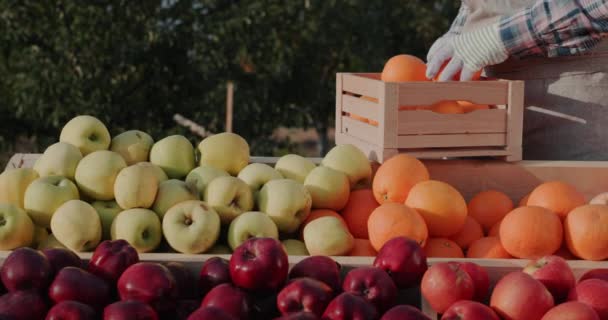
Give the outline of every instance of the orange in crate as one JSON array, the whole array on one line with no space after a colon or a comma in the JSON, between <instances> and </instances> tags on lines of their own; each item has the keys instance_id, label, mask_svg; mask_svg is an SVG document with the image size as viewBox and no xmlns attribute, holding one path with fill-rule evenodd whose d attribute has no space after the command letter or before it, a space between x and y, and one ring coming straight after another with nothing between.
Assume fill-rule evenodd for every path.
<instances>
[{"instance_id":1,"label":"orange in crate","mask_svg":"<svg viewBox=\"0 0 608 320\"><path fill-rule=\"evenodd\" d=\"M487 232L507 215L514 207L513 202L505 193L495 190L488 190L478 193L472 197L468 204L468 214L478 221L486 232Z\"/></svg>"},{"instance_id":2,"label":"orange in crate","mask_svg":"<svg viewBox=\"0 0 608 320\"><path fill-rule=\"evenodd\" d=\"M410 55L402 54L390 58L385 64L381 76L381 80L387 82L399 82L422 81L430 81L426 77L426 64L420 58Z\"/></svg>"},{"instance_id":3,"label":"orange in crate","mask_svg":"<svg viewBox=\"0 0 608 320\"><path fill-rule=\"evenodd\" d=\"M449 101L445 100L447 101L441 101L432 105L429 109L434 112L438 113L447 114L461 114L465 113L464 109L462 108L460 104L455 101Z\"/></svg>"},{"instance_id":4,"label":"orange in crate","mask_svg":"<svg viewBox=\"0 0 608 320\"><path fill-rule=\"evenodd\" d=\"M490 109L490 106L486 104L475 104L471 102L467 101L457 101L457 102L461 107L465 113L471 112L477 110L486 110Z\"/></svg>"},{"instance_id":5,"label":"orange in crate","mask_svg":"<svg viewBox=\"0 0 608 320\"><path fill-rule=\"evenodd\" d=\"M454 241L444 238L429 238L424 248L423 248L425 253L427 257L448 258L464 258L464 254L461 248Z\"/></svg>"},{"instance_id":6,"label":"orange in crate","mask_svg":"<svg viewBox=\"0 0 608 320\"><path fill-rule=\"evenodd\" d=\"M608 206L604 205L585 205L576 208L569 213L564 222L565 240L568 248L574 255L583 259L596 261L603 260L608 258Z\"/></svg>"},{"instance_id":7,"label":"orange in crate","mask_svg":"<svg viewBox=\"0 0 608 320\"><path fill-rule=\"evenodd\" d=\"M499 233L501 242L503 246L512 256L523 259L534 259L553 254L561 247L563 239L563 227L559 216L550 210L540 207L527 206L514 209L505 216L500 225Z\"/></svg>"},{"instance_id":8,"label":"orange in crate","mask_svg":"<svg viewBox=\"0 0 608 320\"><path fill-rule=\"evenodd\" d=\"M378 169L373 180L372 187L375 197L378 203L393 202L402 203L406 200L411 188L419 182L428 180L430 176L427 168L421 161L414 157L404 154L399 154L384 162Z\"/></svg>"},{"instance_id":9,"label":"orange in crate","mask_svg":"<svg viewBox=\"0 0 608 320\"><path fill-rule=\"evenodd\" d=\"M375 198L372 189L360 189L358 190L353 190L350 194L348 202L341 212L343 218L352 234L356 238L369 239L367 222L370 215L379 205Z\"/></svg>"},{"instance_id":10,"label":"orange in crate","mask_svg":"<svg viewBox=\"0 0 608 320\"><path fill-rule=\"evenodd\" d=\"M469 247L471 243L480 238L484 237L484 232L481 226L475 219L470 216L467 216L465 223L462 229L456 234L450 237L450 240L454 241L459 247L465 250Z\"/></svg>"},{"instance_id":11,"label":"orange in crate","mask_svg":"<svg viewBox=\"0 0 608 320\"><path fill-rule=\"evenodd\" d=\"M473 242L467 251L466 258L502 259L508 259L513 258L504 248L499 238L497 237L484 237Z\"/></svg>"},{"instance_id":12,"label":"orange in crate","mask_svg":"<svg viewBox=\"0 0 608 320\"><path fill-rule=\"evenodd\" d=\"M417 211L399 203L385 203L373 211L368 220L368 225L369 239L374 249L379 250L387 242L393 238L401 236L409 238L424 246L428 237L428 232L427 227L423 219Z\"/></svg>"},{"instance_id":13,"label":"orange in crate","mask_svg":"<svg viewBox=\"0 0 608 320\"><path fill-rule=\"evenodd\" d=\"M354 242L354 246L352 250L350 251L349 255L352 256L376 256L377 252L373 247L368 239L359 239L355 238Z\"/></svg>"},{"instance_id":14,"label":"orange in crate","mask_svg":"<svg viewBox=\"0 0 608 320\"><path fill-rule=\"evenodd\" d=\"M579 206L586 204L585 196L570 184L560 181L549 181L541 184L532 191L527 201L527 206L537 206L546 208L558 214L563 220L570 211Z\"/></svg>"}]
</instances>

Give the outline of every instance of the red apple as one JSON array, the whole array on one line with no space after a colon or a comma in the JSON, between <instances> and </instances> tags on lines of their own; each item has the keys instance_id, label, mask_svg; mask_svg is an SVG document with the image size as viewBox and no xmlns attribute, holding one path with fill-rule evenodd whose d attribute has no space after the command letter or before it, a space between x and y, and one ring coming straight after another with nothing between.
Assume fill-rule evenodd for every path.
<instances>
[{"instance_id":1,"label":"red apple","mask_svg":"<svg viewBox=\"0 0 608 320\"><path fill-rule=\"evenodd\" d=\"M194 299L197 294L197 282L195 278L191 272L187 268L183 263L179 262L172 262L174 261L164 263L165 267L167 267L172 274L176 281L178 292L178 299Z\"/></svg>"},{"instance_id":2,"label":"red apple","mask_svg":"<svg viewBox=\"0 0 608 320\"><path fill-rule=\"evenodd\" d=\"M49 296L56 304L68 300L77 301L90 306L97 310L101 310L110 302L111 288L104 280L80 268L74 267L65 267L59 271L49 288Z\"/></svg>"},{"instance_id":3,"label":"red apple","mask_svg":"<svg viewBox=\"0 0 608 320\"><path fill-rule=\"evenodd\" d=\"M281 287L285 282L287 278L289 265L287 254L281 242L273 238L250 238L235 249L231 256L229 264L231 278L234 284L238 286L249 290L272 291Z\"/></svg>"},{"instance_id":4,"label":"red apple","mask_svg":"<svg viewBox=\"0 0 608 320\"><path fill-rule=\"evenodd\" d=\"M398 288L408 288L419 284L428 267L425 253L417 242L405 237L395 237L384 244L376 256L373 266L378 267L384 270L391 276Z\"/></svg>"},{"instance_id":5,"label":"red apple","mask_svg":"<svg viewBox=\"0 0 608 320\"><path fill-rule=\"evenodd\" d=\"M85 304L75 301L66 300L59 303L55 305L51 308L46 316L46 320L96 320L97 316L93 308Z\"/></svg>"},{"instance_id":6,"label":"red apple","mask_svg":"<svg viewBox=\"0 0 608 320\"><path fill-rule=\"evenodd\" d=\"M454 303L460 300L470 300L474 297L475 290L473 281L467 272L462 269L460 264L456 262L443 262L432 265L423 276L421 283L421 293L435 311L439 313L443 313Z\"/></svg>"},{"instance_id":7,"label":"red apple","mask_svg":"<svg viewBox=\"0 0 608 320\"><path fill-rule=\"evenodd\" d=\"M174 314L172 315L172 319L179 320L185 320L200 307L200 301L192 299L186 299L184 300L179 300L177 301Z\"/></svg>"},{"instance_id":8,"label":"red apple","mask_svg":"<svg viewBox=\"0 0 608 320\"><path fill-rule=\"evenodd\" d=\"M107 281L111 284L115 284L125 270L130 266L140 261L136 249L129 244L126 240L118 239L120 240L106 240L100 243L96 248L92 256L87 269L92 273Z\"/></svg>"},{"instance_id":9,"label":"red apple","mask_svg":"<svg viewBox=\"0 0 608 320\"><path fill-rule=\"evenodd\" d=\"M556 304L566 300L569 292L576 284L574 273L564 258L557 256L546 256L529 262L523 270L523 272L530 274L535 279L543 283L552 295Z\"/></svg>"},{"instance_id":10,"label":"red apple","mask_svg":"<svg viewBox=\"0 0 608 320\"><path fill-rule=\"evenodd\" d=\"M431 320L431 318L425 315L422 311L417 308L413 306L407 305L398 305L388 310L380 320Z\"/></svg>"},{"instance_id":11,"label":"red apple","mask_svg":"<svg viewBox=\"0 0 608 320\"><path fill-rule=\"evenodd\" d=\"M117 287L121 300L137 300L148 304L154 308L160 315L173 309L178 294L176 282L170 271L162 264L150 262L139 262L130 266L123 272L118 281Z\"/></svg>"},{"instance_id":12,"label":"red apple","mask_svg":"<svg viewBox=\"0 0 608 320\"><path fill-rule=\"evenodd\" d=\"M490 301L490 305L499 316L504 319L528 319L530 320L541 319L546 312L554 306L553 297L543 284L526 273L517 271L518 272L512 272L506 275L498 281L492 293Z\"/></svg>"},{"instance_id":13,"label":"red apple","mask_svg":"<svg viewBox=\"0 0 608 320\"><path fill-rule=\"evenodd\" d=\"M198 309L187 318L187 320L238 320L238 318L225 311L222 309L215 307L202 307Z\"/></svg>"},{"instance_id":14,"label":"red apple","mask_svg":"<svg viewBox=\"0 0 608 320\"><path fill-rule=\"evenodd\" d=\"M43 297L34 291L16 291L5 294L0 297L0 319L15 320L20 320L43 319L47 313L48 307Z\"/></svg>"},{"instance_id":15,"label":"red apple","mask_svg":"<svg viewBox=\"0 0 608 320\"><path fill-rule=\"evenodd\" d=\"M297 313L292 313L273 319L276 320L316 320L320 319L318 316L312 313L308 312L295 312Z\"/></svg>"},{"instance_id":16,"label":"red apple","mask_svg":"<svg viewBox=\"0 0 608 320\"><path fill-rule=\"evenodd\" d=\"M569 301L556 306L548 311L543 317L542 320L568 320L572 319L579 320L601 320L597 314L593 309L593 308L583 303L575 301Z\"/></svg>"},{"instance_id":17,"label":"red apple","mask_svg":"<svg viewBox=\"0 0 608 320\"><path fill-rule=\"evenodd\" d=\"M489 290L490 283L488 274L486 270L482 267L474 263L470 262L460 262L461 269L468 273L473 281L475 294L474 292L473 300L481 302L484 302L487 297Z\"/></svg>"},{"instance_id":18,"label":"red apple","mask_svg":"<svg viewBox=\"0 0 608 320\"><path fill-rule=\"evenodd\" d=\"M231 283L229 264L228 260L218 257L214 257L207 260L203 265L200 271L199 276L199 292L201 296L206 295L211 289L220 284L225 283Z\"/></svg>"},{"instance_id":19,"label":"red apple","mask_svg":"<svg viewBox=\"0 0 608 320\"><path fill-rule=\"evenodd\" d=\"M326 284L313 278L299 278L292 281L280 291L277 297L277 306L282 315L298 312L308 312L320 316L333 298L333 290Z\"/></svg>"},{"instance_id":20,"label":"red apple","mask_svg":"<svg viewBox=\"0 0 608 320\"><path fill-rule=\"evenodd\" d=\"M341 289L341 267L336 261L326 256L317 255L319 256L311 256L304 259L294 265L289 273L289 278L292 279L304 277L307 277L315 279L325 283L332 288L333 292L339 292Z\"/></svg>"},{"instance_id":21,"label":"red apple","mask_svg":"<svg viewBox=\"0 0 608 320\"><path fill-rule=\"evenodd\" d=\"M35 290L43 292L47 289L52 279L53 270L49 261L46 256L39 251L26 247L21 247L11 252L4 262L0 270L0 276L4 285L9 292L20 290Z\"/></svg>"},{"instance_id":22,"label":"red apple","mask_svg":"<svg viewBox=\"0 0 608 320\"><path fill-rule=\"evenodd\" d=\"M362 297L346 292L339 295L332 300L326 309L322 317L323 320L352 319L370 319L368 320L378 319L379 316L377 311L373 305Z\"/></svg>"},{"instance_id":23,"label":"red apple","mask_svg":"<svg viewBox=\"0 0 608 320\"><path fill-rule=\"evenodd\" d=\"M397 298L397 288L390 276L382 269L375 267L359 267L348 272L343 282L343 291L351 293L361 296L373 304L380 313L383 313L390 308L395 305Z\"/></svg>"},{"instance_id":24,"label":"red apple","mask_svg":"<svg viewBox=\"0 0 608 320\"><path fill-rule=\"evenodd\" d=\"M492 309L487 306L475 301L469 301L463 300L455 303L450 306L442 316L440 320L455 320L468 319L475 320L473 319L486 320L500 320L496 314Z\"/></svg>"},{"instance_id":25,"label":"red apple","mask_svg":"<svg viewBox=\"0 0 608 320\"><path fill-rule=\"evenodd\" d=\"M113 303L105 307L103 311L103 320L129 320L133 319L144 320L157 320L158 316L156 312L152 307L147 304L140 301L132 300L126 301L121 301Z\"/></svg>"},{"instance_id":26,"label":"red apple","mask_svg":"<svg viewBox=\"0 0 608 320\"><path fill-rule=\"evenodd\" d=\"M72 251L68 249L62 248L48 248L41 251L46 256L50 263L53 270L53 276L57 273L63 268L69 266L83 268L83 262L77 254Z\"/></svg>"},{"instance_id":27,"label":"red apple","mask_svg":"<svg viewBox=\"0 0 608 320\"><path fill-rule=\"evenodd\" d=\"M200 306L201 308L208 307L213 307L221 309L239 319L249 319L252 309L251 305L252 305L251 299L245 291L231 284L225 283L213 288L204 298Z\"/></svg>"},{"instance_id":28,"label":"red apple","mask_svg":"<svg viewBox=\"0 0 608 320\"><path fill-rule=\"evenodd\" d=\"M601 319L608 319L608 282L598 279L587 279L577 284L569 293L568 300L581 302L593 308L600 318Z\"/></svg>"},{"instance_id":29,"label":"red apple","mask_svg":"<svg viewBox=\"0 0 608 320\"><path fill-rule=\"evenodd\" d=\"M598 279L606 281L608 281L608 269L593 269L584 273L578 281L579 282L581 282L588 279Z\"/></svg>"}]
</instances>

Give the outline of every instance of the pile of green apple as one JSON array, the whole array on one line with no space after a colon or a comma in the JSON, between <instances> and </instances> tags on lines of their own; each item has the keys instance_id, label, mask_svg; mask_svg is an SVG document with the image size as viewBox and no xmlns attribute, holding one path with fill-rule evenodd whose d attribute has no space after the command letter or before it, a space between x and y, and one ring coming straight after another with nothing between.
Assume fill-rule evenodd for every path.
<instances>
[{"instance_id":1,"label":"pile of green apple","mask_svg":"<svg viewBox=\"0 0 608 320\"><path fill-rule=\"evenodd\" d=\"M0 251L28 246L40 249L62 247L78 252L93 250L104 239L124 239L140 252L174 251L188 254L209 253L228 253L251 237L268 237L282 240L287 252L292 255L345 255L353 248L354 240L347 227L335 217L322 217L306 225L302 232L301 225L312 209L340 210L346 205L351 189L369 187L373 170L365 154L352 145L340 145L331 150L318 166L309 159L293 154L283 156L272 166L260 163L251 163L249 146L246 140L234 133L219 133L203 139L196 147L183 135L171 135L156 141L147 133L137 130L127 131L112 137L104 123L92 116L80 115L67 122L62 129L58 142L49 146L31 168L10 169L0 174ZM304 241L297 240L300 231Z\"/></svg>"}]
</instances>

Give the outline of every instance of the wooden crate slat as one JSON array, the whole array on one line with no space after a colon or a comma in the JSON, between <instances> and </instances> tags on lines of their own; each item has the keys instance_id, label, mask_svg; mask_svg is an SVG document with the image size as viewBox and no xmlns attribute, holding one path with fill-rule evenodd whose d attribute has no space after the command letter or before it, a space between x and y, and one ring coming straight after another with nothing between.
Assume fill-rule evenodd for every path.
<instances>
[{"instance_id":1,"label":"wooden crate slat","mask_svg":"<svg viewBox=\"0 0 608 320\"><path fill-rule=\"evenodd\" d=\"M507 91L509 82L488 81L480 81L476 82L431 82L410 82L401 84L399 88L399 106L410 106L431 105L439 101L446 100L466 100L478 104L507 104L508 100L508 96Z\"/></svg>"},{"instance_id":2,"label":"wooden crate slat","mask_svg":"<svg viewBox=\"0 0 608 320\"><path fill-rule=\"evenodd\" d=\"M373 126L369 124L353 119L349 117L343 116L342 119L342 124L343 128L342 133L352 135L370 143L377 144L378 138L378 127Z\"/></svg>"},{"instance_id":3,"label":"wooden crate slat","mask_svg":"<svg viewBox=\"0 0 608 320\"><path fill-rule=\"evenodd\" d=\"M359 98L349 95L343 94L342 99L343 111L357 115L365 118L374 120L378 121L380 114L380 106L376 103Z\"/></svg>"},{"instance_id":4,"label":"wooden crate slat","mask_svg":"<svg viewBox=\"0 0 608 320\"><path fill-rule=\"evenodd\" d=\"M422 160L427 159L444 159L449 160L449 158L473 157L484 156L505 156L510 154L511 152L501 147L480 147L474 148L468 147L466 148L441 148L433 149L429 148L411 149L399 149L399 151L418 158Z\"/></svg>"},{"instance_id":5,"label":"wooden crate slat","mask_svg":"<svg viewBox=\"0 0 608 320\"><path fill-rule=\"evenodd\" d=\"M352 74L342 74L342 87L344 91L361 95L376 98L379 96L381 87L383 86L383 82L366 77L357 76Z\"/></svg>"},{"instance_id":6,"label":"wooden crate slat","mask_svg":"<svg viewBox=\"0 0 608 320\"><path fill-rule=\"evenodd\" d=\"M434 135L402 135L398 136L398 148L425 148L448 147L459 147L482 146L505 146L506 136L504 133L485 133L483 134L456 134Z\"/></svg>"},{"instance_id":7,"label":"wooden crate slat","mask_svg":"<svg viewBox=\"0 0 608 320\"><path fill-rule=\"evenodd\" d=\"M398 135L423 134L441 134L464 133L505 133L507 129L507 110L493 109L491 110L477 110L473 112L464 114L452 115L441 114L427 110L403 111L399 111L399 120Z\"/></svg>"}]
</instances>

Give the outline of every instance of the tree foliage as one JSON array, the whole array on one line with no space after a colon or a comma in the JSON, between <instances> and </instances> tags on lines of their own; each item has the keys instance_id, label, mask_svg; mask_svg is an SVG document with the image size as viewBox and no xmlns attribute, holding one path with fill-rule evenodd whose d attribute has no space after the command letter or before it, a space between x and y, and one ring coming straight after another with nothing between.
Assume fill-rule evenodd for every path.
<instances>
[{"instance_id":1,"label":"tree foliage","mask_svg":"<svg viewBox=\"0 0 608 320\"><path fill-rule=\"evenodd\" d=\"M0 147L7 148L19 134L36 137L39 148L57 139L62 124L77 114L90 114L98 117L107 124L113 134L135 127L149 132L157 139L172 133L184 134L196 142L200 139L175 123L172 117L177 112L216 132L224 130L226 83L231 80L236 84L234 130L250 141L255 154L267 154L272 151L267 138L277 126L313 127L322 133L334 124L335 72L380 72L386 59L395 54L408 53L423 58L432 41L446 30L457 10L458 1L438 0L251 0L247 1L229 0L151 0L147 1L107 0L78 1L56 0L2 0L0 5Z\"/></svg>"}]
</instances>

